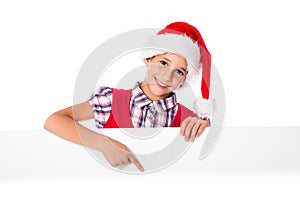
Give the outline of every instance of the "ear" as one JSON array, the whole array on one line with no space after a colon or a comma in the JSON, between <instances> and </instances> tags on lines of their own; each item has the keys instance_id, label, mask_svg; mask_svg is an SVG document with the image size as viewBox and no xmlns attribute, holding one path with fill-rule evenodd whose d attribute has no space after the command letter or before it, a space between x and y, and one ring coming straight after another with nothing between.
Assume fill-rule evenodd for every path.
<instances>
[{"instance_id":1,"label":"ear","mask_svg":"<svg viewBox=\"0 0 300 200\"><path fill-rule=\"evenodd\" d=\"M149 58L144 58L144 62L146 65L150 63L149 62L152 60Z\"/></svg>"}]
</instances>

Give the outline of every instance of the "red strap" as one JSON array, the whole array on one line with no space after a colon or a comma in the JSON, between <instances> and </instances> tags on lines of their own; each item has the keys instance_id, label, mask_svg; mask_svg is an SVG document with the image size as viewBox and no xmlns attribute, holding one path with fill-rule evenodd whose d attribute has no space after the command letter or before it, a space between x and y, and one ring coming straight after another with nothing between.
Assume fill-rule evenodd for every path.
<instances>
[{"instance_id":1,"label":"red strap","mask_svg":"<svg viewBox=\"0 0 300 200\"><path fill-rule=\"evenodd\" d=\"M130 115L130 98L131 90L116 89L112 89L112 96L113 98L112 109L110 113L110 116L108 120L104 126L104 128L133 128L133 127Z\"/></svg>"},{"instance_id":2,"label":"red strap","mask_svg":"<svg viewBox=\"0 0 300 200\"><path fill-rule=\"evenodd\" d=\"M194 114L191 110L184 106L178 103L178 110L171 126L172 127L180 127L183 120L190 116L192 117L196 117L195 112Z\"/></svg>"}]
</instances>

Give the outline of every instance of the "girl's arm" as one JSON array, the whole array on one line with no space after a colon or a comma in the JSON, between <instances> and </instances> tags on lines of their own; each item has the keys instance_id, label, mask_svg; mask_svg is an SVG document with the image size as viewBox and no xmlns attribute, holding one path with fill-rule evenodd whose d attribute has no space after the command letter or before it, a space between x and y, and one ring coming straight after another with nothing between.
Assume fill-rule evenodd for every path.
<instances>
[{"instance_id":1,"label":"girl's arm","mask_svg":"<svg viewBox=\"0 0 300 200\"><path fill-rule=\"evenodd\" d=\"M70 107L64 109L56 112L49 116L45 123L44 128L50 132L64 139L72 142L78 144L93 148L98 150L102 152L107 160L111 165L115 167L123 164L127 164L131 162L136 165L139 170L142 171L144 170L142 166L135 157L125 145L119 142L101 134L95 132L85 127L78 123L78 121L90 119L94 117L93 112L88 101L80 104Z\"/></svg>"},{"instance_id":2,"label":"girl's arm","mask_svg":"<svg viewBox=\"0 0 300 200\"><path fill-rule=\"evenodd\" d=\"M44 128L50 132L62 138L80 145L85 145L97 149L101 151L104 144L103 143L104 136L96 133L86 128L78 123L77 121L90 119L93 118L93 113L88 102L80 104L70 107L64 109L56 112L49 116L45 123ZM76 114L72 112L76 110ZM80 137L78 133L78 132L80 132Z\"/></svg>"}]
</instances>

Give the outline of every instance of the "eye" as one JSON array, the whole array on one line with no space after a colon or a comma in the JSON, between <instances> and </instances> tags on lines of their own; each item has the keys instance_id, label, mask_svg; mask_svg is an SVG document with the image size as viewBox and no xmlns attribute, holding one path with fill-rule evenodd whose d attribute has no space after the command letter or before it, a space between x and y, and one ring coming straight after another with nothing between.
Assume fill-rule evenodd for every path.
<instances>
[{"instance_id":1,"label":"eye","mask_svg":"<svg viewBox=\"0 0 300 200\"><path fill-rule=\"evenodd\" d=\"M184 76L184 72L180 70L176 70L176 73L180 75L180 76Z\"/></svg>"},{"instance_id":2,"label":"eye","mask_svg":"<svg viewBox=\"0 0 300 200\"><path fill-rule=\"evenodd\" d=\"M168 63L166 61L162 60L160 60L160 63L164 66L168 66Z\"/></svg>"}]
</instances>

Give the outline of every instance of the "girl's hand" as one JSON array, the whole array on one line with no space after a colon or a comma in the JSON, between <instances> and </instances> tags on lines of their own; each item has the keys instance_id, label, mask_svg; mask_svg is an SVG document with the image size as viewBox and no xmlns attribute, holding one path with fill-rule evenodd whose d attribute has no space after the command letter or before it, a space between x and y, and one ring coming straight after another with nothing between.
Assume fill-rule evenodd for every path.
<instances>
[{"instance_id":1,"label":"girl's hand","mask_svg":"<svg viewBox=\"0 0 300 200\"><path fill-rule=\"evenodd\" d=\"M209 126L209 121L205 120L198 119L197 117L187 117L182 123L181 125L180 132L181 135L184 136L185 141L189 141L194 142L195 138L199 137L201 135L205 128Z\"/></svg>"},{"instance_id":2,"label":"girl's hand","mask_svg":"<svg viewBox=\"0 0 300 200\"><path fill-rule=\"evenodd\" d=\"M123 144L111 138L107 137L106 136L107 142L105 143L105 147L103 151L104 156L111 166L116 167L123 165L132 163L137 167L139 171L143 172L144 170L143 166L140 163L130 150Z\"/></svg>"}]
</instances>

